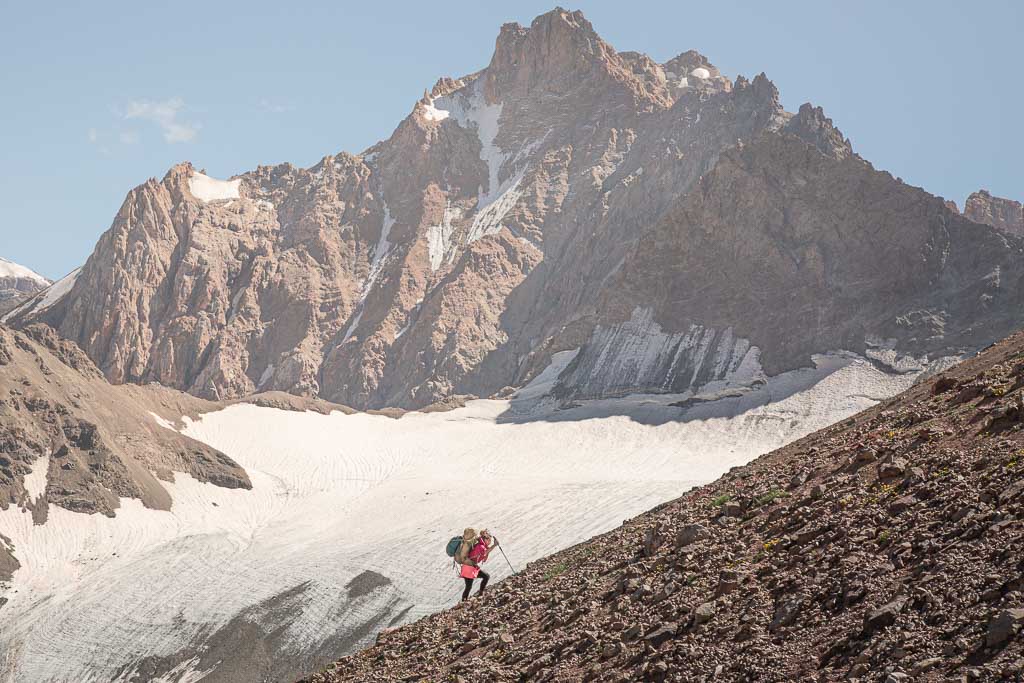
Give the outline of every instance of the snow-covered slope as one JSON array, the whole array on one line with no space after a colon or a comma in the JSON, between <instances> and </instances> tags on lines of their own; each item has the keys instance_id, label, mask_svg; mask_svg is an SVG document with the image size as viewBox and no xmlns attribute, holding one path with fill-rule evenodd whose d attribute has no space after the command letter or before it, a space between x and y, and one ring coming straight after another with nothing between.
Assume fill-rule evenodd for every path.
<instances>
[{"instance_id":1,"label":"snow-covered slope","mask_svg":"<svg viewBox=\"0 0 1024 683\"><path fill-rule=\"evenodd\" d=\"M45 287L49 282L47 279L28 268L4 258L0 256L0 278L12 278L33 280Z\"/></svg>"},{"instance_id":2,"label":"snow-covered slope","mask_svg":"<svg viewBox=\"0 0 1024 683\"><path fill-rule=\"evenodd\" d=\"M43 285L41 294L27 300L17 307L10 310L0 321L6 323L17 318L22 318L28 315L44 311L48 309L65 297L72 289L81 271L79 267L63 278L52 284L47 283Z\"/></svg>"},{"instance_id":3,"label":"snow-covered slope","mask_svg":"<svg viewBox=\"0 0 1024 683\"><path fill-rule=\"evenodd\" d=\"M21 301L49 285L49 280L28 268L0 256L0 315L18 305Z\"/></svg>"},{"instance_id":4,"label":"snow-covered slope","mask_svg":"<svg viewBox=\"0 0 1024 683\"><path fill-rule=\"evenodd\" d=\"M558 373L546 372L516 401L479 400L448 413L411 413L398 420L371 414L314 414L238 405L178 424L186 434L225 452L246 468L252 482L252 491L222 489L181 475L167 487L174 499L170 512L153 511L126 499L115 518L82 515L51 507L49 521L40 527L16 508L0 513L0 534L10 538L21 566L6 589L0 644L0 681L126 681L135 672L147 680L194 681L210 670L242 680L289 679L369 641L380 628L413 619L454 603L461 586L442 550L447 539L468 525L492 528L516 566L590 537L762 453L829 424L910 386L915 374L889 375L870 362L847 353L817 357L817 368L789 372L744 395L682 408L668 405L680 396L632 396L557 410L542 397ZM499 579L510 571L498 556L488 569ZM554 359L564 367L574 356L569 351Z\"/></svg>"}]
</instances>

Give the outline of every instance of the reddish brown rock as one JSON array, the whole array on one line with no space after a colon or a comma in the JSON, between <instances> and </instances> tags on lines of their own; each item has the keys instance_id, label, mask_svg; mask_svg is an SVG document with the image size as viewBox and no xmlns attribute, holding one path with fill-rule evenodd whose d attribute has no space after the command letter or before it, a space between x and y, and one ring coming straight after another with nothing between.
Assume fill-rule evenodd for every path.
<instances>
[{"instance_id":1,"label":"reddish brown rock","mask_svg":"<svg viewBox=\"0 0 1024 683\"><path fill-rule=\"evenodd\" d=\"M980 190L969 196L965 204L964 214L973 221L992 226L1006 233L1018 236L1024 236L1024 206L1020 202L991 195L987 190Z\"/></svg>"}]
</instances>

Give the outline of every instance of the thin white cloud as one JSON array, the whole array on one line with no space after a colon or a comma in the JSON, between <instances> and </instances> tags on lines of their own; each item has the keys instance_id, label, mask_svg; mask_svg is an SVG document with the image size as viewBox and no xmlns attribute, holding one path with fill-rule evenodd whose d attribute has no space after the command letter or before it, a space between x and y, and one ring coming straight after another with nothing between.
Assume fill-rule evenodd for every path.
<instances>
[{"instance_id":1,"label":"thin white cloud","mask_svg":"<svg viewBox=\"0 0 1024 683\"><path fill-rule=\"evenodd\" d=\"M122 144L129 145L133 145L139 143L139 134L133 130L129 130L123 131L119 134L119 140Z\"/></svg>"},{"instance_id":2,"label":"thin white cloud","mask_svg":"<svg viewBox=\"0 0 1024 683\"><path fill-rule=\"evenodd\" d=\"M127 120L143 120L152 122L159 126L167 143L191 142L196 136L202 124L179 120L179 115L184 106L184 102L179 96L161 101L153 101L143 100L130 102L122 117Z\"/></svg>"},{"instance_id":3,"label":"thin white cloud","mask_svg":"<svg viewBox=\"0 0 1024 683\"><path fill-rule=\"evenodd\" d=\"M270 100L264 98L259 100L258 105L259 108L264 111L277 114L293 111L295 109L294 105L287 103L270 101Z\"/></svg>"}]
</instances>

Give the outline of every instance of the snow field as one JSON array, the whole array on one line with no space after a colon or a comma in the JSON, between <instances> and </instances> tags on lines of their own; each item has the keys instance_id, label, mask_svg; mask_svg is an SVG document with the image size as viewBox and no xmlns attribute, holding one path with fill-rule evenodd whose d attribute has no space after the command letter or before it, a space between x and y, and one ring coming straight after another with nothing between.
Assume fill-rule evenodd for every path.
<instances>
[{"instance_id":1,"label":"snow field","mask_svg":"<svg viewBox=\"0 0 1024 683\"><path fill-rule=\"evenodd\" d=\"M843 418L910 385L914 376L884 374L865 360L844 354L817 358L817 367L773 378L763 389L682 411L666 404L677 397L637 396L588 403L572 410L552 411L543 394L575 352L565 352L515 401L478 400L448 413L411 413L399 420L374 415L297 413L242 404L186 421L183 432L228 454L248 470L252 491L222 489L179 474L168 488L174 501L170 512L147 510L136 500L124 500L116 518L81 515L51 506L48 523L33 526L31 516L14 507L0 514L0 532L12 539L22 566L5 592L4 627L0 634L0 680L104 681L145 655L168 655L221 626L244 609L308 581L299 613L285 628L285 649L301 653L328 639L332 627L350 633L370 618L408 607L405 622L454 604L462 587L442 549L447 540L467 526L491 528L518 569L527 562L586 539L784 443ZM392 583L359 600L349 600L344 585L367 569L386 576ZM487 569L497 581L510 572L502 557L495 553ZM171 680L190 680L196 672L184 664Z\"/></svg>"}]
</instances>

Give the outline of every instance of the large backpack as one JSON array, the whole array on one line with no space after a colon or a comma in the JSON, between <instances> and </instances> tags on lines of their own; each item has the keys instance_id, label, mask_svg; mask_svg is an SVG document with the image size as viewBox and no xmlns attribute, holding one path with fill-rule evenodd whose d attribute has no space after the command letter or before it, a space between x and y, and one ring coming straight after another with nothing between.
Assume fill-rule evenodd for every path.
<instances>
[{"instance_id":1,"label":"large backpack","mask_svg":"<svg viewBox=\"0 0 1024 683\"><path fill-rule=\"evenodd\" d=\"M454 558L460 547L463 541L462 536L453 536L448 542L446 546L446 553L449 557Z\"/></svg>"},{"instance_id":2,"label":"large backpack","mask_svg":"<svg viewBox=\"0 0 1024 683\"><path fill-rule=\"evenodd\" d=\"M467 563L469 553L475 543L475 539L471 541L467 541L463 536L457 536L451 538L446 546L446 552L456 565L462 565Z\"/></svg>"}]
</instances>

